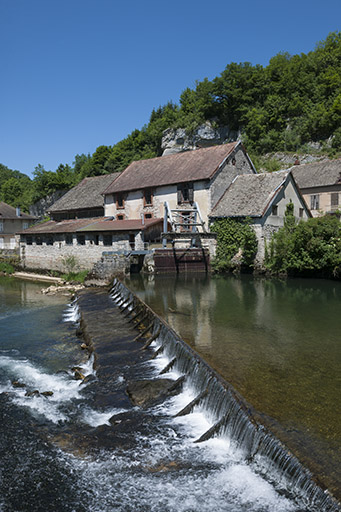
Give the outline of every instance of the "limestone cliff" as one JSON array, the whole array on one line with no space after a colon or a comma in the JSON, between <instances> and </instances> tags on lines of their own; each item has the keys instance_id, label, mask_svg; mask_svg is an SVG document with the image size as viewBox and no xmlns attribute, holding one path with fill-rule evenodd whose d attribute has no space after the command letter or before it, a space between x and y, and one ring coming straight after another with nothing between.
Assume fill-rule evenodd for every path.
<instances>
[{"instance_id":1,"label":"limestone cliff","mask_svg":"<svg viewBox=\"0 0 341 512\"><path fill-rule=\"evenodd\" d=\"M175 129L171 128L166 129L163 133L162 142L161 146L163 151L163 155L167 155L180 152L196 149L202 147L207 147L224 143L234 141L240 138L240 133L230 130L228 126L214 126L214 122L206 121L191 133L186 132L186 130L182 128Z\"/></svg>"}]
</instances>

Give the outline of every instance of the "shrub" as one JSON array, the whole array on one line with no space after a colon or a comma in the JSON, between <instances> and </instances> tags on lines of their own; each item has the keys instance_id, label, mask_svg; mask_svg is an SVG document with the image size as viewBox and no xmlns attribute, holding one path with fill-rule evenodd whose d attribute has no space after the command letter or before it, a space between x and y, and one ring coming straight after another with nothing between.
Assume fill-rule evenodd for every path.
<instances>
[{"instance_id":1,"label":"shrub","mask_svg":"<svg viewBox=\"0 0 341 512\"><path fill-rule=\"evenodd\" d=\"M67 274L63 274L62 277L65 281L74 282L84 283L85 278L86 278L89 271L87 270L82 270L84 271L74 272L68 272Z\"/></svg>"},{"instance_id":2,"label":"shrub","mask_svg":"<svg viewBox=\"0 0 341 512\"><path fill-rule=\"evenodd\" d=\"M10 264L6 262L0 262L0 272L7 273L5 274L10 274L14 273L15 270L13 266Z\"/></svg>"},{"instance_id":3,"label":"shrub","mask_svg":"<svg viewBox=\"0 0 341 512\"><path fill-rule=\"evenodd\" d=\"M211 231L217 233L217 254L215 259L212 264L215 271L220 272L230 270L238 266L252 267L257 250L258 244L256 235L251 225L251 219L237 220L229 218L215 221L211 226ZM233 260L238 254L238 262Z\"/></svg>"},{"instance_id":4,"label":"shrub","mask_svg":"<svg viewBox=\"0 0 341 512\"><path fill-rule=\"evenodd\" d=\"M316 218L312 218L307 221L302 221L296 225L286 225L277 232L274 235L267 250L265 263L266 267L275 272L284 272L290 275L307 275L311 276L320 275L337 278L341 277L341 224L338 218L334 216L327 215L327 216Z\"/></svg>"}]
</instances>

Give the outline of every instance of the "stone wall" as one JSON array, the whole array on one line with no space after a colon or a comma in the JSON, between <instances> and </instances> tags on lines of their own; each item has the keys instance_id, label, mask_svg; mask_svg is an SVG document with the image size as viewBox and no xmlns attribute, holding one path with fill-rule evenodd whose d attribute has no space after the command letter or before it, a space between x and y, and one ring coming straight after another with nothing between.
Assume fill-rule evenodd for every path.
<instances>
[{"instance_id":1,"label":"stone wall","mask_svg":"<svg viewBox=\"0 0 341 512\"><path fill-rule=\"evenodd\" d=\"M249 159L241 146L238 146L236 150L230 155L225 163L213 179L210 188L210 206L209 210L212 211L212 210L237 175L254 173Z\"/></svg>"},{"instance_id":2,"label":"stone wall","mask_svg":"<svg viewBox=\"0 0 341 512\"><path fill-rule=\"evenodd\" d=\"M92 280L96 284L98 284L98 281L102 281L106 283L110 282L115 276L121 276L129 272L130 268L130 253L126 251L108 251L103 253L101 259L97 262L96 262L86 280L87 285L92 284Z\"/></svg>"},{"instance_id":3,"label":"stone wall","mask_svg":"<svg viewBox=\"0 0 341 512\"><path fill-rule=\"evenodd\" d=\"M77 244L76 235L73 235L73 243L69 245L66 242L63 235L58 236L59 240L55 240L51 246L43 242L40 246L34 242L29 246L23 239L20 243L20 256L23 268L32 269L54 270L64 272L70 270L68 263L72 258L76 261L75 271L82 270L91 270L94 264L100 260L103 253L110 250L119 251L130 251L129 236L128 232L112 236L112 243L110 247L103 244L103 235L99 235L98 246L94 242L94 238L92 234L85 234L85 245Z\"/></svg>"}]
</instances>

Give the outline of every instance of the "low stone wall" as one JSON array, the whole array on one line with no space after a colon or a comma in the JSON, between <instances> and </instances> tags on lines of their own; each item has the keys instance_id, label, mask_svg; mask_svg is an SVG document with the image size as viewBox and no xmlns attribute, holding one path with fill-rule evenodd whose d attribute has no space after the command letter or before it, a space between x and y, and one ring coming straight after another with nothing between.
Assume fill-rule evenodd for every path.
<instances>
[{"instance_id":1,"label":"low stone wall","mask_svg":"<svg viewBox=\"0 0 341 512\"><path fill-rule=\"evenodd\" d=\"M111 246L105 246L102 242L98 245L91 243L91 239L86 239L85 244L81 245L77 244L75 238L74 243L69 245L63 241L56 241L50 245L43 243L39 245L35 243L29 244L22 242L20 244L20 257L23 268L49 270L55 270L61 272L65 272L69 270L68 265L68 259L73 258L76 264L74 270L91 270L96 262L101 260L103 252L110 250ZM125 251L130 250L129 239L129 234L125 237L113 237L113 245L116 251Z\"/></svg>"},{"instance_id":2,"label":"low stone wall","mask_svg":"<svg viewBox=\"0 0 341 512\"><path fill-rule=\"evenodd\" d=\"M91 284L92 279L95 285L99 281L109 282L116 276L125 274L129 272L130 264L130 256L128 251L109 251L107 252L103 252L102 256L100 260L96 262L87 278L87 284Z\"/></svg>"}]
</instances>

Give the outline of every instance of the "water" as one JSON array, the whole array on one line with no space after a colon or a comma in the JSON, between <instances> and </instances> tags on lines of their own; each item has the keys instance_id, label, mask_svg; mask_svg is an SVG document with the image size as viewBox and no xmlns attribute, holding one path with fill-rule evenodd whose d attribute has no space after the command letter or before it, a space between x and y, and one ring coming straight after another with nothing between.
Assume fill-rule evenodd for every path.
<instances>
[{"instance_id":1,"label":"water","mask_svg":"<svg viewBox=\"0 0 341 512\"><path fill-rule=\"evenodd\" d=\"M336 282L317 280L292 280L285 282L255 280L248 276L210 278L203 276L159 276L144 279L132 276L128 281L128 286L132 289L156 311L228 381L246 398L258 420L265 424L306 464L322 483L340 498L341 465L340 400L340 312L341 284Z\"/></svg>"},{"instance_id":2,"label":"water","mask_svg":"<svg viewBox=\"0 0 341 512\"><path fill-rule=\"evenodd\" d=\"M92 362L80 348L80 340L75 336L78 319L77 303L68 304L66 297L48 297L40 294L40 285L1 278L0 283L0 479L0 510L17 512L31 510L82 511L195 512L217 511L250 512L308 512L312 509L278 491L269 478L264 478L248 463L242 450L225 437L215 438L199 444L194 443L212 424L213 418L206 414L204 408L197 407L193 413L182 417L174 417L195 395L195 387L186 384L181 393L154 407L145 410L129 405L125 391L128 379L156 377L169 361L166 354L152 360L143 360L132 367L117 362L110 380L111 399L104 403L102 391L107 391L97 379ZM88 381L83 383L74 379L72 368L76 364L88 377ZM26 396L26 391L53 391L53 396ZM177 378L180 374L172 370L163 376ZM23 387L13 386L15 380Z\"/></svg>"}]
</instances>

